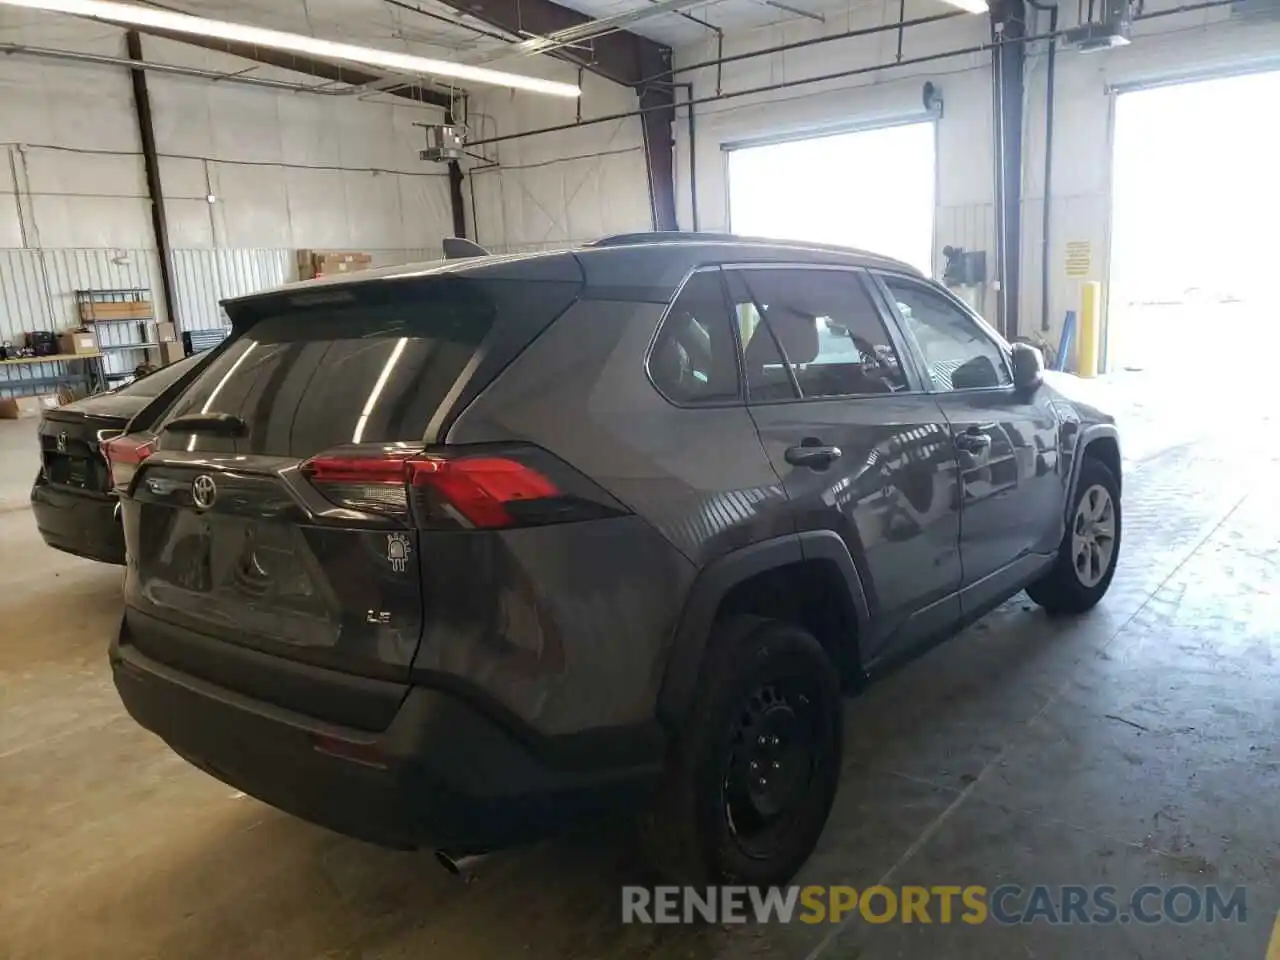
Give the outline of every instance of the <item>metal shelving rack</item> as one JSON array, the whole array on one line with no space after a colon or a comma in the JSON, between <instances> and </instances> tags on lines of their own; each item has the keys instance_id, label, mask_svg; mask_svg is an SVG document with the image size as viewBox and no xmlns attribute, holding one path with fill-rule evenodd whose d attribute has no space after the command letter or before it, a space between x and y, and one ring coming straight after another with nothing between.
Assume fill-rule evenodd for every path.
<instances>
[{"instance_id":1,"label":"metal shelving rack","mask_svg":"<svg viewBox=\"0 0 1280 960\"><path fill-rule=\"evenodd\" d=\"M145 360L155 359L146 352L159 350L159 338L150 289L144 288L76 289L75 296L78 315L81 321L95 330L103 360L103 374L108 383L132 379L136 367ZM110 314L128 311L129 317L115 317Z\"/></svg>"}]
</instances>

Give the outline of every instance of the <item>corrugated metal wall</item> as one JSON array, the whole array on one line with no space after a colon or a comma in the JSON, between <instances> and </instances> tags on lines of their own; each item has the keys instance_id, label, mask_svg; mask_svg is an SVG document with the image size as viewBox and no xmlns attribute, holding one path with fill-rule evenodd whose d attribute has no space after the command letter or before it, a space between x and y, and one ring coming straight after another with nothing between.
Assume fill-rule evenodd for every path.
<instances>
[{"instance_id":1,"label":"corrugated metal wall","mask_svg":"<svg viewBox=\"0 0 1280 960\"><path fill-rule=\"evenodd\" d=\"M0 249L0 340L14 340L27 330L64 330L78 325L74 294L77 289L140 288L155 291L159 288L159 267L154 250L44 250ZM287 249L191 249L173 251L178 327L187 330L215 327L226 323L218 303L225 298L245 295L296 279L295 251ZM376 266L439 259L440 252L426 249L371 250Z\"/></svg>"},{"instance_id":2,"label":"corrugated metal wall","mask_svg":"<svg viewBox=\"0 0 1280 960\"><path fill-rule=\"evenodd\" d=\"M134 288L151 289L159 268L153 250L65 250L0 249L0 339L13 340L23 332L33 330L62 330L79 325L73 293L79 289Z\"/></svg>"},{"instance_id":3,"label":"corrugated metal wall","mask_svg":"<svg viewBox=\"0 0 1280 960\"><path fill-rule=\"evenodd\" d=\"M155 250L55 249L0 249L0 341L18 343L26 331L62 331L79 326L75 290L133 288L144 290L157 308L157 320L165 320L158 291L160 286L158 256ZM219 301L260 291L297 278L295 250L288 249L186 249L173 251L178 332L224 326L227 322ZM11 366L0 369L0 396L16 392L29 393L48 386L65 369L51 365ZM131 324L102 324L97 333L104 348L154 339L154 329L143 334ZM376 266L439 259L439 251L420 249L371 250ZM144 358L138 351L106 350L105 371L110 373L129 371Z\"/></svg>"}]
</instances>

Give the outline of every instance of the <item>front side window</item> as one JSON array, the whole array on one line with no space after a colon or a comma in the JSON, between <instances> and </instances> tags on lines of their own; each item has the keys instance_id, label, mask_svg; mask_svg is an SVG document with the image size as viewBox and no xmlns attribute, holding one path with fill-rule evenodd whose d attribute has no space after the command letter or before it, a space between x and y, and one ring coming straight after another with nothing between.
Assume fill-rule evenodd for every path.
<instances>
[{"instance_id":1,"label":"front side window","mask_svg":"<svg viewBox=\"0 0 1280 960\"><path fill-rule=\"evenodd\" d=\"M934 390L946 392L956 390L1007 386L1013 382L1003 351L972 318L944 296L921 283L885 275L884 281L908 329L916 340L924 357Z\"/></svg>"},{"instance_id":2,"label":"front side window","mask_svg":"<svg viewBox=\"0 0 1280 960\"><path fill-rule=\"evenodd\" d=\"M857 274L844 270L769 268L728 272L730 293L738 319L750 398L757 401L795 398L797 389L803 398L866 396L896 392L908 386L897 352L878 311Z\"/></svg>"},{"instance_id":3,"label":"front side window","mask_svg":"<svg viewBox=\"0 0 1280 960\"><path fill-rule=\"evenodd\" d=\"M735 344L729 312L718 270L702 270L693 274L685 284L663 320L649 357L649 372L655 386L672 402L682 405L695 405L730 402L739 399L739 386Z\"/></svg>"}]
</instances>

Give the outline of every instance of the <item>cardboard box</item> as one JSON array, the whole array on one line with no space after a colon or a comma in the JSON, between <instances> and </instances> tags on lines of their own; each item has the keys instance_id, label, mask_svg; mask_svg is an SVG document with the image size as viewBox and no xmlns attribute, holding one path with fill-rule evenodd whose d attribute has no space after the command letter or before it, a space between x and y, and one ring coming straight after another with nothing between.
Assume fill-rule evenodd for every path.
<instances>
[{"instance_id":1,"label":"cardboard box","mask_svg":"<svg viewBox=\"0 0 1280 960\"><path fill-rule=\"evenodd\" d=\"M159 351L161 364L164 365L183 359L185 355L184 347L181 341L161 341Z\"/></svg>"},{"instance_id":2,"label":"cardboard box","mask_svg":"<svg viewBox=\"0 0 1280 960\"><path fill-rule=\"evenodd\" d=\"M53 395L35 395L4 398L0 399L0 419L8 419L12 420L30 418L39 416L44 410L58 406L58 398Z\"/></svg>"},{"instance_id":3,"label":"cardboard box","mask_svg":"<svg viewBox=\"0 0 1280 960\"><path fill-rule=\"evenodd\" d=\"M300 279L310 279L366 269L372 266L372 254L355 251L339 251L321 252L309 250L297 250L298 274Z\"/></svg>"},{"instance_id":4,"label":"cardboard box","mask_svg":"<svg viewBox=\"0 0 1280 960\"><path fill-rule=\"evenodd\" d=\"M79 304L80 318L84 323L125 320L143 320L152 318L154 314L153 306L150 300L83 302Z\"/></svg>"},{"instance_id":5,"label":"cardboard box","mask_svg":"<svg viewBox=\"0 0 1280 960\"><path fill-rule=\"evenodd\" d=\"M74 331L60 334L58 340L59 354L93 354L98 352L99 347L96 335L93 331L82 332Z\"/></svg>"},{"instance_id":6,"label":"cardboard box","mask_svg":"<svg viewBox=\"0 0 1280 960\"><path fill-rule=\"evenodd\" d=\"M161 342L165 342L178 340L176 328L174 324L170 322L158 322L156 325L156 339Z\"/></svg>"}]
</instances>

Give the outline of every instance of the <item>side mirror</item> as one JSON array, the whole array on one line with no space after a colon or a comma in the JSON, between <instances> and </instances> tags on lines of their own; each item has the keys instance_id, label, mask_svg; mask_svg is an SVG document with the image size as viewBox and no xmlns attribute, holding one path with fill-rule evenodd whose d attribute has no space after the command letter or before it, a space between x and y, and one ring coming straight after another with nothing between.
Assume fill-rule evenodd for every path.
<instances>
[{"instance_id":1,"label":"side mirror","mask_svg":"<svg viewBox=\"0 0 1280 960\"><path fill-rule=\"evenodd\" d=\"M1021 342L1017 342L1012 345L1011 355L1014 384L1019 390L1033 391L1040 386L1043 381L1044 362L1042 353L1037 347Z\"/></svg>"}]
</instances>

